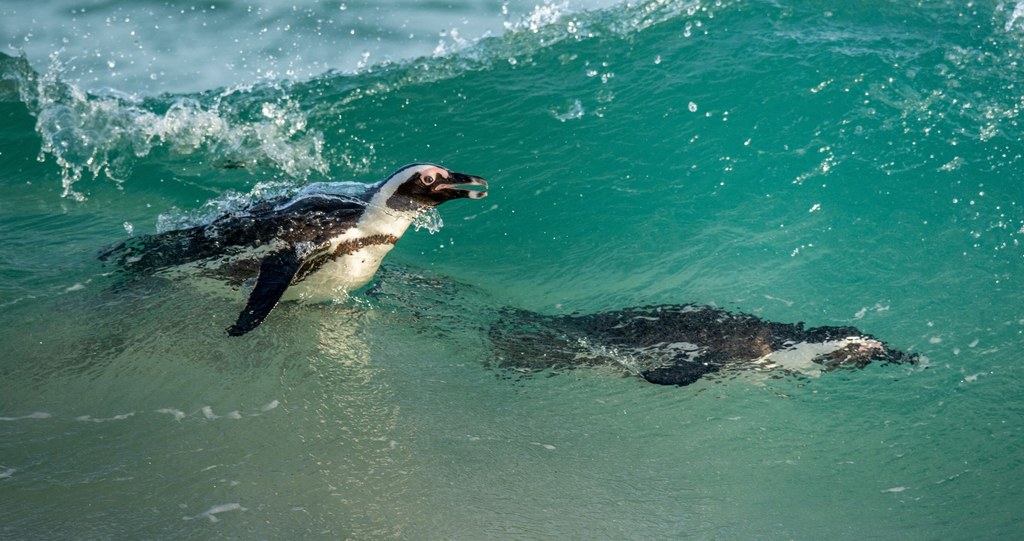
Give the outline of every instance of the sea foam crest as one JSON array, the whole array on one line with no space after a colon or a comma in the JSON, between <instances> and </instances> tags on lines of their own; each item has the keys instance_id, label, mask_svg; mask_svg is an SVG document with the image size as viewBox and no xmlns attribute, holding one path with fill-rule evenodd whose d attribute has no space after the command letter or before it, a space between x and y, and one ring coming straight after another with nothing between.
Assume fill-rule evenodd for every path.
<instances>
[{"instance_id":1,"label":"sea foam crest","mask_svg":"<svg viewBox=\"0 0 1024 541\"><path fill-rule=\"evenodd\" d=\"M635 3L625 3L609 9L591 11L573 9L568 1L547 0L541 4L536 5L532 11L516 20L505 20L504 35L497 37L485 35L473 40L466 40L456 31L444 31L430 61L417 60L404 65L411 72L404 77L394 78L396 66L392 64L383 65L389 76L364 92L357 93L353 99L369 95L384 93L409 83L421 83L445 79L467 71L482 69L504 62L515 65L538 51L567 40L583 40L609 35L628 36L664 22L680 18L694 21L698 27L701 20L713 18L716 13L729 8L735 3L731 0L651 0ZM361 72L365 74L378 73L380 67L371 66ZM509 13L506 5L502 13Z\"/></svg>"},{"instance_id":2,"label":"sea foam crest","mask_svg":"<svg viewBox=\"0 0 1024 541\"><path fill-rule=\"evenodd\" d=\"M555 2L548 0L544 4L536 5L532 11L517 22L513 23L508 21L504 23L506 30L513 31L518 31L525 30L535 33L539 32L544 27L549 26L557 22L570 12L569 1Z\"/></svg>"},{"instance_id":3,"label":"sea foam crest","mask_svg":"<svg viewBox=\"0 0 1024 541\"><path fill-rule=\"evenodd\" d=\"M145 98L112 91L91 94L62 79L66 71L59 52L52 54L50 68L38 74L26 66L15 78L20 98L37 118L36 129L42 140L39 160L53 159L61 170L64 197L85 199L77 183L84 178L107 178L119 183L128 179L140 158L162 159L165 152L180 167L181 156L200 155L187 162L271 170L293 179L304 180L316 174L327 174L333 165L356 171L368 169L374 151L373 144L353 139L363 160L353 158L346 152L334 155L335 165L325 157L324 136L310 123L311 111L296 96L310 81L289 86L275 81L188 96L164 96ZM694 20L711 17L735 3L729 0L651 0L634 4L627 3L608 10L588 11L571 9L569 2L548 0L515 22L506 22L504 36L467 40L456 32L447 32L448 43L440 43L432 58L412 61L404 66L389 63L359 71L358 88L339 103L388 92L404 86L453 77L468 70L485 69L499 62L521 62L535 52L565 40L583 40L608 34L628 36L657 24L679 18Z\"/></svg>"}]
</instances>

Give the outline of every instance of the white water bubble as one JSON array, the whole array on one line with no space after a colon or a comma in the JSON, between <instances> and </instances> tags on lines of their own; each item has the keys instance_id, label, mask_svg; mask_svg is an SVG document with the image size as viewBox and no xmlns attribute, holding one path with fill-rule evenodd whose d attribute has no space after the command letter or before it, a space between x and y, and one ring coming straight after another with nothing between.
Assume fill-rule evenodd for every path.
<instances>
[{"instance_id":1,"label":"white water bubble","mask_svg":"<svg viewBox=\"0 0 1024 541\"><path fill-rule=\"evenodd\" d=\"M688 109L691 113L695 113L698 111L698 107L696 103L692 101L690 101L688 105Z\"/></svg>"},{"instance_id":2,"label":"white water bubble","mask_svg":"<svg viewBox=\"0 0 1024 541\"><path fill-rule=\"evenodd\" d=\"M575 99L567 108L564 112L552 111L555 118L564 123L569 120L575 120L583 117L585 112L582 104L579 99Z\"/></svg>"},{"instance_id":3,"label":"white water bubble","mask_svg":"<svg viewBox=\"0 0 1024 541\"><path fill-rule=\"evenodd\" d=\"M429 233L434 234L438 232L444 225L443 220L440 214L435 208L432 208L422 213L413 221L412 225L417 232L421 229L426 229Z\"/></svg>"}]
</instances>

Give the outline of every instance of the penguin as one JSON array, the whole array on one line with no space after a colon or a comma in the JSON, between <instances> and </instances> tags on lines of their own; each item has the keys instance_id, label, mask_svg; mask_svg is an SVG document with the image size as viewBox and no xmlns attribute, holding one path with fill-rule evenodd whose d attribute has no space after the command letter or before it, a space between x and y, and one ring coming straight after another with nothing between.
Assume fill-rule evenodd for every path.
<instances>
[{"instance_id":1,"label":"penguin","mask_svg":"<svg viewBox=\"0 0 1024 541\"><path fill-rule=\"evenodd\" d=\"M100 260L113 260L124 269L139 274L153 274L167 269L184 267L192 273L218 278L236 286L252 284L248 299L234 324L226 329L228 336L242 336L258 327L281 300L329 301L370 282L384 258L414 221L424 213L445 202L457 199L481 199L487 196L488 182L477 176L454 172L432 163L413 163L400 168L382 181L367 186L363 193L351 195L351 183L315 183L293 196L260 201L218 217L208 224L129 239L101 251Z\"/></svg>"},{"instance_id":2,"label":"penguin","mask_svg":"<svg viewBox=\"0 0 1024 541\"><path fill-rule=\"evenodd\" d=\"M828 326L805 328L803 323L777 323L747 314L730 312L716 307L692 305L659 305L627 308L585 315L548 316L517 309L504 309L488 332L497 352L495 363L498 367L527 372L549 369L568 369L581 366L615 365L653 384L685 386L711 375L747 369L780 371L813 377L832 370L863 368L870 363L917 364L920 356L895 349L875 337L850 326Z\"/></svg>"}]
</instances>

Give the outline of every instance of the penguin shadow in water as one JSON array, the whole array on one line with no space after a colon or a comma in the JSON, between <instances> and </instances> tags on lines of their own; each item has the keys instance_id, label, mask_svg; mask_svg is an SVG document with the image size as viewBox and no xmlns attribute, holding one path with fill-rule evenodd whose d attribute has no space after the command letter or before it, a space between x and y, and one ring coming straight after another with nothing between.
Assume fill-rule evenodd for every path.
<instances>
[{"instance_id":1,"label":"penguin shadow in water","mask_svg":"<svg viewBox=\"0 0 1024 541\"><path fill-rule=\"evenodd\" d=\"M398 264L384 264L372 284L360 293L368 308L390 312L394 325L408 326L418 334L437 340L455 340L471 342L480 346L480 352L488 351L492 347L486 336L490 322L497 318L492 297L482 290L472 285L426 271Z\"/></svg>"}]
</instances>

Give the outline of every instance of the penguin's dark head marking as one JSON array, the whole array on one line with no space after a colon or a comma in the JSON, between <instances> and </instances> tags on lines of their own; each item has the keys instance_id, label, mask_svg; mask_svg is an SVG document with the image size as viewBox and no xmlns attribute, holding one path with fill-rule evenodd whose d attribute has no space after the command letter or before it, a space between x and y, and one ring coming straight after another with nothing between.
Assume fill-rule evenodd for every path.
<instances>
[{"instance_id":1,"label":"penguin's dark head marking","mask_svg":"<svg viewBox=\"0 0 1024 541\"><path fill-rule=\"evenodd\" d=\"M450 200L463 198L478 199L486 197L488 184L484 179L477 176L454 172L446 168L434 164L419 163L403 166L382 183L380 190L385 193L390 192L387 198L387 206L395 210L410 210L434 207Z\"/></svg>"}]
</instances>

